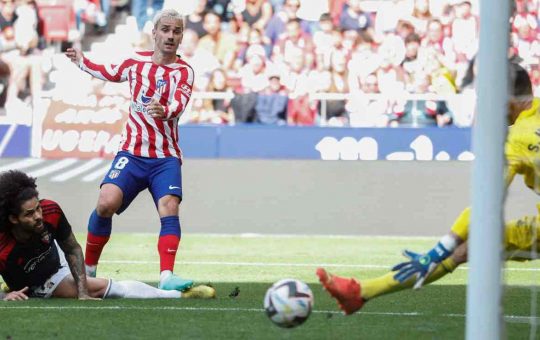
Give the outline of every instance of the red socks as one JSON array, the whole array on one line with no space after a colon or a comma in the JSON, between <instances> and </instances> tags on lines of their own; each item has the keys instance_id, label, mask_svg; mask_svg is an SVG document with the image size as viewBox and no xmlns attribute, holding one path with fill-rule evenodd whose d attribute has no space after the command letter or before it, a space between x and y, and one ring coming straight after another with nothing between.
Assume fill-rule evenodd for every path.
<instances>
[{"instance_id":1,"label":"red socks","mask_svg":"<svg viewBox=\"0 0 540 340\"><path fill-rule=\"evenodd\" d=\"M164 235L159 237L158 244L158 250L160 258L160 272L167 270L173 271L176 254L180 241L180 237L173 235Z\"/></svg>"},{"instance_id":2,"label":"red socks","mask_svg":"<svg viewBox=\"0 0 540 340\"><path fill-rule=\"evenodd\" d=\"M101 236L95 235L89 232L88 231L86 244L85 261L85 265L97 265L103 249L111 236Z\"/></svg>"}]
</instances>

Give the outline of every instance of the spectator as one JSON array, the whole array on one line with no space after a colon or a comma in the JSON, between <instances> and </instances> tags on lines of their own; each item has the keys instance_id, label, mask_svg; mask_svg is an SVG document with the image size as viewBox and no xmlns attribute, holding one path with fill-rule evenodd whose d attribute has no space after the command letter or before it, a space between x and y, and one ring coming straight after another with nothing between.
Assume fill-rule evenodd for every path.
<instances>
[{"instance_id":1,"label":"spectator","mask_svg":"<svg viewBox=\"0 0 540 340\"><path fill-rule=\"evenodd\" d=\"M289 20L286 26L286 32L282 34L274 47L272 54L272 61L277 63L282 62L288 63L292 59L294 54L299 50L304 54L305 62L306 66L310 68L314 66L314 47L310 36L303 32L301 28L301 22L299 18Z\"/></svg>"},{"instance_id":2,"label":"spectator","mask_svg":"<svg viewBox=\"0 0 540 340\"><path fill-rule=\"evenodd\" d=\"M524 61L524 63L533 65L540 63L540 45L538 41L538 33L536 27L529 22L524 20L519 20L513 24L516 30L512 37L512 45L516 50L518 54Z\"/></svg>"},{"instance_id":3,"label":"spectator","mask_svg":"<svg viewBox=\"0 0 540 340\"><path fill-rule=\"evenodd\" d=\"M220 17L220 21L224 23L229 23L234 17L234 10L235 5L238 1L237 0L233 1L229 0L208 0L206 7L207 11L210 11L215 13ZM234 30L230 30L231 32Z\"/></svg>"},{"instance_id":4,"label":"spectator","mask_svg":"<svg viewBox=\"0 0 540 340\"><path fill-rule=\"evenodd\" d=\"M199 106L198 113L190 122L195 123L229 124L234 123L234 114L233 116L230 103L230 99L215 98L213 99L206 99L202 100L202 103L194 103L194 106ZM227 75L223 69L217 69L212 72L207 89L208 92L218 92L225 93L230 92L227 83Z\"/></svg>"},{"instance_id":5,"label":"spectator","mask_svg":"<svg viewBox=\"0 0 540 340\"><path fill-rule=\"evenodd\" d=\"M236 38L232 34L221 31L221 19L215 12L207 12L204 17L204 28L208 33L199 40L199 47L208 51L216 56L225 70L231 70L237 51Z\"/></svg>"},{"instance_id":6,"label":"spectator","mask_svg":"<svg viewBox=\"0 0 540 340\"><path fill-rule=\"evenodd\" d=\"M418 58L421 43L421 39L419 35L415 33L411 33L405 40L405 56L401 64L404 74L405 89L411 93L421 93L427 90L421 88L425 78L424 65L422 60Z\"/></svg>"},{"instance_id":7,"label":"spectator","mask_svg":"<svg viewBox=\"0 0 540 340\"><path fill-rule=\"evenodd\" d=\"M330 60L331 54L335 47L341 43L341 39L336 35L334 34L335 32L333 24L331 18L329 14L323 14L319 21L319 28L313 35L313 40L314 50L316 57L317 63L322 63L326 67L330 67Z\"/></svg>"},{"instance_id":8,"label":"spectator","mask_svg":"<svg viewBox=\"0 0 540 340\"><path fill-rule=\"evenodd\" d=\"M267 61L264 48L259 45L253 45L248 48L246 54L246 64L239 70L239 74L241 81L242 93L254 92L260 92L269 86L268 79L266 72L266 67Z\"/></svg>"},{"instance_id":9,"label":"spectator","mask_svg":"<svg viewBox=\"0 0 540 340\"><path fill-rule=\"evenodd\" d=\"M182 43L179 47L179 52L183 59L184 59L193 67L195 76L194 85L194 90L203 91L207 88L211 74L217 69L221 67L220 63L216 57L213 54L206 50L198 47L199 39L196 32L190 29L185 29Z\"/></svg>"},{"instance_id":10,"label":"spectator","mask_svg":"<svg viewBox=\"0 0 540 340\"><path fill-rule=\"evenodd\" d=\"M272 16L272 7L268 0L245 0L245 9L241 12L236 15L237 22L239 22L240 27L244 25L260 30L264 30Z\"/></svg>"},{"instance_id":11,"label":"spectator","mask_svg":"<svg viewBox=\"0 0 540 340\"><path fill-rule=\"evenodd\" d=\"M286 0L281 10L280 10L273 14L272 18L271 18L266 27L265 34L269 39L272 46L274 45L285 30L286 24L292 19L297 19L297 12L299 8L300 4L299 0ZM304 29L307 25L303 22L303 29L306 33L308 28Z\"/></svg>"},{"instance_id":12,"label":"spectator","mask_svg":"<svg viewBox=\"0 0 540 340\"><path fill-rule=\"evenodd\" d=\"M33 51L37 46L38 41L37 36L37 15L35 8L25 3L18 8L13 0L5 0L1 3L0 14L0 27L2 30L0 36L0 48L2 52L2 60L9 65L10 71L10 83L7 95L7 102L16 102L20 104L20 99L27 99L29 102L34 97L38 95L42 85L43 79L43 73L41 67L41 59L38 55L34 55ZM20 13L19 18L16 12Z\"/></svg>"},{"instance_id":13,"label":"spectator","mask_svg":"<svg viewBox=\"0 0 540 340\"><path fill-rule=\"evenodd\" d=\"M479 23L477 18L472 13L471 7L472 5L470 1L462 1L454 6L455 18L451 24L452 40L456 54L457 52L457 60L462 61L460 62L471 60L476 53L478 48L478 41Z\"/></svg>"},{"instance_id":14,"label":"spectator","mask_svg":"<svg viewBox=\"0 0 540 340\"><path fill-rule=\"evenodd\" d=\"M247 26L243 26L238 35L238 52L236 58L234 70L238 70L246 61L246 54L247 50L253 46L260 46L265 52L265 57L269 57L270 50L270 46L266 43L265 38L262 31L256 28L250 28Z\"/></svg>"},{"instance_id":15,"label":"spectator","mask_svg":"<svg viewBox=\"0 0 540 340\"><path fill-rule=\"evenodd\" d=\"M347 0L347 7L343 11L340 18L339 26L344 30L371 30L372 23L369 14L363 11L361 7L361 0Z\"/></svg>"},{"instance_id":16,"label":"spectator","mask_svg":"<svg viewBox=\"0 0 540 340\"><path fill-rule=\"evenodd\" d=\"M149 8L149 0L131 0L131 12L133 16L135 16L137 24L139 31L143 31L143 29L147 22L151 20L154 15L163 8L163 0L151 0L151 5ZM151 17L148 16L148 11L150 8Z\"/></svg>"},{"instance_id":17,"label":"spectator","mask_svg":"<svg viewBox=\"0 0 540 340\"><path fill-rule=\"evenodd\" d=\"M377 70L380 64L379 56L377 50L377 46L372 37L368 32L360 32L358 37L354 43L353 48L350 54L351 56L348 64L349 74L349 87L353 93L359 91L361 86L362 80Z\"/></svg>"},{"instance_id":18,"label":"spectator","mask_svg":"<svg viewBox=\"0 0 540 340\"><path fill-rule=\"evenodd\" d=\"M288 98L280 82L279 74L270 74L267 88L260 92L257 97L256 108L257 122L263 124L282 125L286 124L287 106Z\"/></svg>"},{"instance_id":19,"label":"spectator","mask_svg":"<svg viewBox=\"0 0 540 340\"><path fill-rule=\"evenodd\" d=\"M410 22L414 27L416 33L423 37L426 33L429 22L432 21L433 17L430 11L429 0L414 0L414 4L412 14L404 19Z\"/></svg>"},{"instance_id":20,"label":"spectator","mask_svg":"<svg viewBox=\"0 0 540 340\"><path fill-rule=\"evenodd\" d=\"M393 112L393 107L389 105L389 101L382 99L375 99L365 96L379 93L377 78L376 74L371 74L360 81L360 94L366 94L364 95L355 95L350 98L350 101L347 106L347 110L349 111L349 123L351 127L385 127L388 123L388 114Z\"/></svg>"},{"instance_id":21,"label":"spectator","mask_svg":"<svg viewBox=\"0 0 540 340\"><path fill-rule=\"evenodd\" d=\"M340 25L340 18L344 9L346 5L347 0L329 0L329 10L334 26L339 27Z\"/></svg>"},{"instance_id":22,"label":"spectator","mask_svg":"<svg viewBox=\"0 0 540 340\"><path fill-rule=\"evenodd\" d=\"M195 11L188 15L185 19L185 23L186 29L192 30L196 32L199 38L200 38L207 34L203 24L206 11L207 0L197 0L197 5Z\"/></svg>"},{"instance_id":23,"label":"spectator","mask_svg":"<svg viewBox=\"0 0 540 340\"><path fill-rule=\"evenodd\" d=\"M319 90L320 92L348 94L349 92L349 85L346 54L342 51L336 51L331 58L331 67L326 73L322 74L320 81L316 82L321 84ZM319 103L319 112L321 112L322 119L326 119L331 126L343 126L348 125L348 116L346 108L347 100L328 100L326 102L324 116L321 110L321 103Z\"/></svg>"},{"instance_id":24,"label":"spectator","mask_svg":"<svg viewBox=\"0 0 540 340\"><path fill-rule=\"evenodd\" d=\"M305 56L301 49L296 49L291 56L291 60L285 65L287 69L281 79L282 83L288 92L289 96L287 112L287 121L289 125L315 125L317 118L317 101L309 101L309 94L315 89L316 83L310 76L310 72L305 63Z\"/></svg>"},{"instance_id":25,"label":"spectator","mask_svg":"<svg viewBox=\"0 0 540 340\"><path fill-rule=\"evenodd\" d=\"M428 25L426 34L422 41L422 48L430 55L425 58L434 57L446 67L450 69L455 69L456 57L453 44L451 39L444 36L443 26L439 20L433 19Z\"/></svg>"}]
</instances>

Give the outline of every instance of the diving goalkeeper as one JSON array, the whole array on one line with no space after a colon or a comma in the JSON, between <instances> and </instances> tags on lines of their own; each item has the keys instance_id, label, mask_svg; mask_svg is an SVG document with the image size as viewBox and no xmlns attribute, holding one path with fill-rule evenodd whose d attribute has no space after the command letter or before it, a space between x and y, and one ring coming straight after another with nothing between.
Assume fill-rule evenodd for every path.
<instances>
[{"instance_id":1,"label":"diving goalkeeper","mask_svg":"<svg viewBox=\"0 0 540 340\"><path fill-rule=\"evenodd\" d=\"M405 249L404 255L410 260L394 266L390 272L378 278L359 281L353 278L345 278L327 273L323 268L317 268L317 276L324 287L338 302L341 309L347 314L351 314L361 309L365 302L379 296L409 288L419 288L425 283L430 283L452 272L461 264L467 262L467 243L470 219L470 208L466 208L457 218L448 234L442 237L433 249L422 255ZM505 146L506 166L505 183L508 188L516 174L523 175L526 186L540 194L540 183L534 180L540 175L540 158L537 154L540 150L540 99L533 97L532 85L527 71L515 63L510 63L510 74L513 93L509 100L508 115L510 125ZM504 244L507 260L526 260L525 256L540 240L540 216L529 216L505 223Z\"/></svg>"}]
</instances>

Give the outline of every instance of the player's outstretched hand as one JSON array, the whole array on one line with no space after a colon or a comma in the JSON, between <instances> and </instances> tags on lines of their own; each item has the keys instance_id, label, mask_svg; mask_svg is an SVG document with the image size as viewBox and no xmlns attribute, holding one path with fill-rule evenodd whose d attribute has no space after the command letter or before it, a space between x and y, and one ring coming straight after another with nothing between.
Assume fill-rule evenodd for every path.
<instances>
[{"instance_id":1,"label":"player's outstretched hand","mask_svg":"<svg viewBox=\"0 0 540 340\"><path fill-rule=\"evenodd\" d=\"M416 277L416 281L413 287L415 289L421 288L425 280L435 269L440 264L428 255L430 254L421 254L408 250L404 250L403 255L409 259L409 261L400 263L392 268L392 271L398 271L394 276L395 279L402 283L408 280L412 277Z\"/></svg>"},{"instance_id":2,"label":"player's outstretched hand","mask_svg":"<svg viewBox=\"0 0 540 340\"><path fill-rule=\"evenodd\" d=\"M64 53L66 57L68 57L71 61L77 65L79 65L80 62L83 57L83 53L78 49L74 48L68 48L65 53Z\"/></svg>"},{"instance_id":3,"label":"player's outstretched hand","mask_svg":"<svg viewBox=\"0 0 540 340\"><path fill-rule=\"evenodd\" d=\"M148 114L152 117L158 119L165 119L166 117L165 111L163 106L161 105L157 99L153 98L152 98L150 103L148 104L147 109Z\"/></svg>"},{"instance_id":4,"label":"player's outstretched hand","mask_svg":"<svg viewBox=\"0 0 540 340\"><path fill-rule=\"evenodd\" d=\"M29 288L28 287L24 287L24 288L18 291L14 291L7 293L3 300L6 301L19 301L28 300L28 296L26 294Z\"/></svg>"}]
</instances>

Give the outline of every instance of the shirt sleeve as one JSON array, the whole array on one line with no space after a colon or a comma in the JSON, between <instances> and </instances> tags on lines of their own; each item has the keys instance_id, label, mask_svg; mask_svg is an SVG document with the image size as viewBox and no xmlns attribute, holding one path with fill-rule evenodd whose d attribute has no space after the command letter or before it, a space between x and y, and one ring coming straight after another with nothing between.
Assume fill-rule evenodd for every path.
<instances>
[{"instance_id":1,"label":"shirt sleeve","mask_svg":"<svg viewBox=\"0 0 540 340\"><path fill-rule=\"evenodd\" d=\"M117 65L103 65L94 63L86 57L83 57L79 65L80 69L99 79L115 82L123 82L127 80L129 75L129 71L131 67L135 65L135 60L131 58L124 60L121 64Z\"/></svg>"},{"instance_id":2,"label":"shirt sleeve","mask_svg":"<svg viewBox=\"0 0 540 340\"><path fill-rule=\"evenodd\" d=\"M60 207L56 202L48 200L43 200L42 203L43 220L51 225L53 230L52 231L54 238L59 241L64 241L70 236L72 232L72 228L65 215Z\"/></svg>"},{"instance_id":3,"label":"shirt sleeve","mask_svg":"<svg viewBox=\"0 0 540 340\"><path fill-rule=\"evenodd\" d=\"M191 97L194 80L194 72L192 68L188 66L180 71L181 77L176 85L173 102L169 105L165 107L165 112L167 120L173 119L179 117L184 111Z\"/></svg>"}]
</instances>

